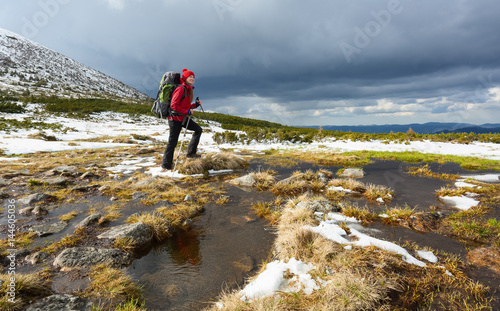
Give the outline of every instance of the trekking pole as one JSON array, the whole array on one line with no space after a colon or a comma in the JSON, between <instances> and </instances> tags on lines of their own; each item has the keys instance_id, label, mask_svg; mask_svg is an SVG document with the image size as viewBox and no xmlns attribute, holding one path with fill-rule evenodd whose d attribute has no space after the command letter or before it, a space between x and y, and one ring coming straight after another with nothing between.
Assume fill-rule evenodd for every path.
<instances>
[{"instance_id":1,"label":"trekking pole","mask_svg":"<svg viewBox=\"0 0 500 311\"><path fill-rule=\"evenodd\" d=\"M175 162L174 167L172 171L172 179L175 171L175 170L182 148L184 140L186 134L187 128L189 124L191 116L188 116L188 117L185 129L184 128L184 133L181 141L181 145L179 149L177 157Z\"/></svg>"},{"instance_id":2,"label":"trekking pole","mask_svg":"<svg viewBox=\"0 0 500 311\"><path fill-rule=\"evenodd\" d=\"M205 112L201 104L199 104L204 115L206 122L207 122L212 133L214 132L209 121ZM196 100L197 102L199 99L199 97L197 97ZM218 144L217 140L216 143Z\"/></svg>"}]
</instances>

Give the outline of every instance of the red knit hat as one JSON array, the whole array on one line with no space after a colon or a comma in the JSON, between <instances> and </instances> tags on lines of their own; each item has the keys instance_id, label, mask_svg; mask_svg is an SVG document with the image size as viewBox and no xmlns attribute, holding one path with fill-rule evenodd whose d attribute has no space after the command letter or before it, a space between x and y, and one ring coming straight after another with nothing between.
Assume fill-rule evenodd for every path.
<instances>
[{"instance_id":1,"label":"red knit hat","mask_svg":"<svg viewBox=\"0 0 500 311\"><path fill-rule=\"evenodd\" d=\"M183 72L182 75L182 79L185 80L191 75L195 76L193 72L185 68L181 71Z\"/></svg>"}]
</instances>

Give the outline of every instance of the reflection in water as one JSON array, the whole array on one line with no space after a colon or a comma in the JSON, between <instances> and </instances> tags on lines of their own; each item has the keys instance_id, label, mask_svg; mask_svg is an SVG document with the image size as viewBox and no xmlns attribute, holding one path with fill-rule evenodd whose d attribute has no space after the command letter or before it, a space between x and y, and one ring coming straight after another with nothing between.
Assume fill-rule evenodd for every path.
<instances>
[{"instance_id":1,"label":"reflection in water","mask_svg":"<svg viewBox=\"0 0 500 311\"><path fill-rule=\"evenodd\" d=\"M257 218L251 209L251 205L255 203L255 192L246 192L235 187L230 187L226 193L232 198L229 203L222 206L214 204L207 205L203 214L197 217L189 231L179 232L141 258L135 260L127 272L145 288L144 294L147 310L200 310L215 300L221 291L243 284L245 279L255 273L257 265L267 259L274 239L274 235L265 221ZM259 193L259 197L263 200L272 200L272 194Z\"/></svg>"},{"instance_id":2,"label":"reflection in water","mask_svg":"<svg viewBox=\"0 0 500 311\"><path fill-rule=\"evenodd\" d=\"M198 237L199 233L195 230L191 230L180 234L176 234L168 240L167 245L167 249L170 254L173 263L179 265L183 265L190 264L194 266L197 266L201 264L200 243Z\"/></svg>"}]
</instances>

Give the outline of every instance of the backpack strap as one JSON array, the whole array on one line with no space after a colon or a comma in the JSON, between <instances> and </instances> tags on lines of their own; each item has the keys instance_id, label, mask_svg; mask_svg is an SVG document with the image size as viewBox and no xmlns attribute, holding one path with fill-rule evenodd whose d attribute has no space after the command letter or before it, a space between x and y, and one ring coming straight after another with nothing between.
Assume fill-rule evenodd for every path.
<instances>
[{"instance_id":1,"label":"backpack strap","mask_svg":"<svg viewBox=\"0 0 500 311\"><path fill-rule=\"evenodd\" d=\"M171 108L170 111L170 116L183 116L184 114L178 112ZM185 86L181 84L179 86L183 87L184 91L180 101L182 101L187 95L187 90ZM169 102L171 106L171 102L172 98L171 97L169 101ZM173 96L174 91L173 93L172 91L171 96ZM178 88L177 86L176 89Z\"/></svg>"}]
</instances>

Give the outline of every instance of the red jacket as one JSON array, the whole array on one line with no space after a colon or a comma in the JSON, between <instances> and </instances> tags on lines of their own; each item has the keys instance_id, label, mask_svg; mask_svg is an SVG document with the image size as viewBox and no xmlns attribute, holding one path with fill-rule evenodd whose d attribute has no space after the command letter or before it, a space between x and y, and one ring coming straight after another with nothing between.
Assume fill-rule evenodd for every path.
<instances>
[{"instance_id":1,"label":"red jacket","mask_svg":"<svg viewBox=\"0 0 500 311\"><path fill-rule=\"evenodd\" d=\"M174 91L172 95L171 106L172 109L186 116L191 108L196 108L196 104L191 104L193 97L193 91L194 87L189 85L184 82L181 77L181 82L182 86L177 87ZM176 121L183 121L184 116L170 116L167 118ZM182 99L184 92L184 86L186 91L186 96Z\"/></svg>"}]
</instances>

